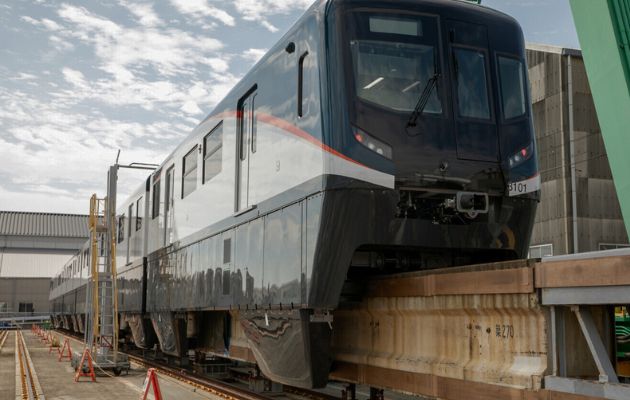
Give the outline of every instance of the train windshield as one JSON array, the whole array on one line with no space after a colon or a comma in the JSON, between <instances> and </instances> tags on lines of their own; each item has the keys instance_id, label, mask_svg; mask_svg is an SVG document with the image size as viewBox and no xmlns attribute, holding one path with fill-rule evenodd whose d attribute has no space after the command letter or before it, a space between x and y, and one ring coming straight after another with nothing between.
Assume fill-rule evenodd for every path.
<instances>
[{"instance_id":1,"label":"train windshield","mask_svg":"<svg viewBox=\"0 0 630 400\"><path fill-rule=\"evenodd\" d=\"M359 99L393 111L408 112L413 110L430 79L438 72L437 47L437 23L435 18L405 14L380 14L360 12L349 13L351 30L350 49L352 60L354 87L356 95ZM424 109L424 114L442 114L442 106L438 91L433 89Z\"/></svg>"}]
</instances>

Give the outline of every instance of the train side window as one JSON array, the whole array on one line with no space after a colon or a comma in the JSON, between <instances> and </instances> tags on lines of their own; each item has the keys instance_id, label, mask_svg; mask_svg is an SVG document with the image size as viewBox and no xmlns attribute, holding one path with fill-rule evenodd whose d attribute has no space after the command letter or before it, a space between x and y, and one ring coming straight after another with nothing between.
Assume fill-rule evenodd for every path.
<instances>
[{"instance_id":1,"label":"train side window","mask_svg":"<svg viewBox=\"0 0 630 400\"><path fill-rule=\"evenodd\" d=\"M154 219L159 216L160 202L160 180L157 180L153 185L152 202L152 219Z\"/></svg>"},{"instance_id":2,"label":"train side window","mask_svg":"<svg viewBox=\"0 0 630 400\"><path fill-rule=\"evenodd\" d=\"M501 102L503 117L506 120L524 116L526 112L525 85L524 72L523 64L520 60L510 57L498 56L499 77L501 96Z\"/></svg>"},{"instance_id":3,"label":"train side window","mask_svg":"<svg viewBox=\"0 0 630 400\"><path fill-rule=\"evenodd\" d=\"M203 147L204 160L203 165L203 177L202 182L205 183L221 172L222 168L222 152L223 130L223 120L218 125L211 130L204 138Z\"/></svg>"},{"instance_id":4,"label":"train side window","mask_svg":"<svg viewBox=\"0 0 630 400\"><path fill-rule=\"evenodd\" d=\"M143 207L143 202L142 204L143 197L141 197L137 200L136 205L136 223L135 230L138 231L142 228L142 220L144 212Z\"/></svg>"},{"instance_id":5,"label":"train side window","mask_svg":"<svg viewBox=\"0 0 630 400\"><path fill-rule=\"evenodd\" d=\"M124 214L120 216L118 222L117 242L120 243L124 240L124 232L125 220L125 216Z\"/></svg>"},{"instance_id":6,"label":"train side window","mask_svg":"<svg viewBox=\"0 0 630 400\"><path fill-rule=\"evenodd\" d=\"M298 97L297 101L298 113L298 117L302 117L304 113L303 111L304 105L303 107L304 97L304 64L307 56L309 54L307 50L300 56L298 66Z\"/></svg>"},{"instance_id":7,"label":"train side window","mask_svg":"<svg viewBox=\"0 0 630 400\"><path fill-rule=\"evenodd\" d=\"M248 99L245 99L238 107L237 117L239 126L239 133L238 143L239 157L241 161L245 160L248 154L247 137L249 133L249 126L250 120L249 116L250 106Z\"/></svg>"},{"instance_id":8,"label":"train side window","mask_svg":"<svg viewBox=\"0 0 630 400\"><path fill-rule=\"evenodd\" d=\"M182 190L181 199L185 198L188 194L192 193L196 189L197 177L197 147L196 145L183 157L182 178Z\"/></svg>"},{"instance_id":9,"label":"train side window","mask_svg":"<svg viewBox=\"0 0 630 400\"><path fill-rule=\"evenodd\" d=\"M453 58L455 70L458 111L459 111L459 117L490 120L490 111L488 89L488 82L486 72L486 60L485 53L479 50L464 48L455 48L453 51Z\"/></svg>"}]
</instances>

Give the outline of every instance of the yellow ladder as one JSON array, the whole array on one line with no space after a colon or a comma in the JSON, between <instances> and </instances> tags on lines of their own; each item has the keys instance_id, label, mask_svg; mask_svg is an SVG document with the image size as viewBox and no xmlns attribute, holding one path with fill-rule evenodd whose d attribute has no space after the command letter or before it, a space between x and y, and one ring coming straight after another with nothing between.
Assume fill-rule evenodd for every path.
<instances>
[{"instance_id":1,"label":"yellow ladder","mask_svg":"<svg viewBox=\"0 0 630 400\"><path fill-rule=\"evenodd\" d=\"M94 193L90 200L90 213L89 220L91 247L91 292L88 296L90 304L88 308L92 315L86 320L91 321L91 329L86 330L86 343L91 350L93 354L97 354L98 347L112 347L115 361L118 349L118 302L116 256L116 246L115 213L111 214L111 218L108 221L107 198L98 198Z\"/></svg>"}]
</instances>

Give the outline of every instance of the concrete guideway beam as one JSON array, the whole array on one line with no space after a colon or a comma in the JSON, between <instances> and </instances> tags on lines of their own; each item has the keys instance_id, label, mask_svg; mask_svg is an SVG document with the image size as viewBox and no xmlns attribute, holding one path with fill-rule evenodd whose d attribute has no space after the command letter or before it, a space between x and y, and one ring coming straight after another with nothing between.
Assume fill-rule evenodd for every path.
<instances>
[{"instance_id":1,"label":"concrete guideway beam","mask_svg":"<svg viewBox=\"0 0 630 400\"><path fill-rule=\"evenodd\" d=\"M630 304L630 254L602 253L597 256L551 259L545 261L525 260L417 272L373 278L366 282L366 292L361 304L353 303L334 311L333 336L334 365L331 375L332 379L448 399L486 399L491 392L498 398L541 399L580 399L589 398L630 399L630 385L620 384L611 360L613 346L611 305Z\"/></svg>"}]
</instances>

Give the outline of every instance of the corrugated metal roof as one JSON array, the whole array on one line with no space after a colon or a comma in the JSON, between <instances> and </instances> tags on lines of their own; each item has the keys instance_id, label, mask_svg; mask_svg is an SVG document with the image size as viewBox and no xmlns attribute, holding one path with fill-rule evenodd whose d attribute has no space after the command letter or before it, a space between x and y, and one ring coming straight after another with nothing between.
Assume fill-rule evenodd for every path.
<instances>
[{"instance_id":1,"label":"corrugated metal roof","mask_svg":"<svg viewBox=\"0 0 630 400\"><path fill-rule=\"evenodd\" d=\"M48 253L22 253L0 252L0 278L31 277L46 277L51 278L59 271L72 256L72 254Z\"/></svg>"},{"instance_id":2,"label":"corrugated metal roof","mask_svg":"<svg viewBox=\"0 0 630 400\"><path fill-rule=\"evenodd\" d=\"M82 237L86 238L89 236L88 221L88 215L24 212L4 211L0 211L0 235L13 236L35 236L58 237Z\"/></svg>"}]
</instances>

